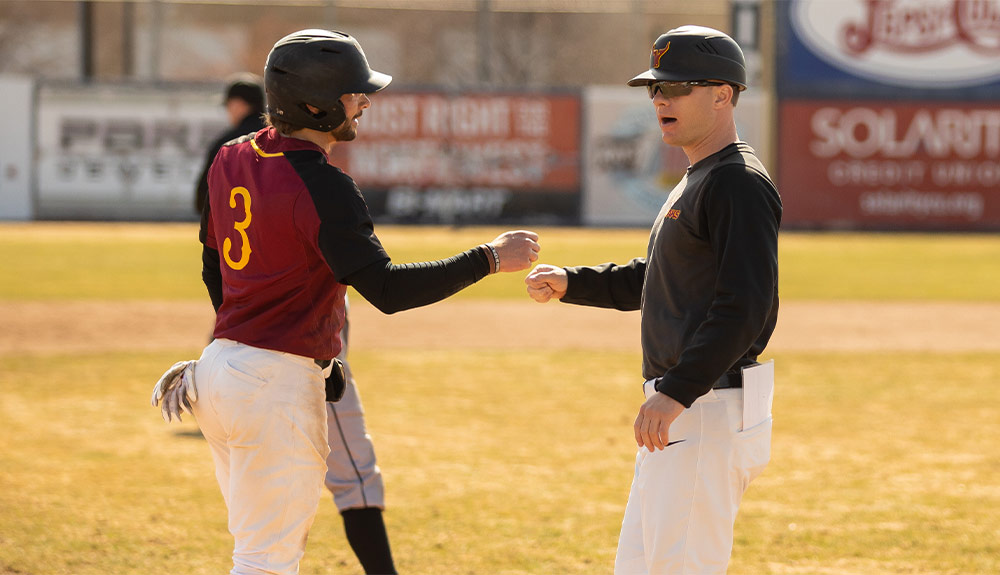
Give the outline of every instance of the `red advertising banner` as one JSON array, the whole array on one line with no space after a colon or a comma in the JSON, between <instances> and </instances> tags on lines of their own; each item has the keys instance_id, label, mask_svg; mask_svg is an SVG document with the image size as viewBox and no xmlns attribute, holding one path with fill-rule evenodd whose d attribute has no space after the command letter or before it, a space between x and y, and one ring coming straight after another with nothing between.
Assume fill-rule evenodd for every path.
<instances>
[{"instance_id":1,"label":"red advertising banner","mask_svg":"<svg viewBox=\"0 0 1000 575\"><path fill-rule=\"evenodd\" d=\"M779 185L784 205L783 224L804 227L861 227L900 229L981 229L1000 228L1000 107L986 102L794 101L780 103Z\"/></svg>"},{"instance_id":2,"label":"red advertising banner","mask_svg":"<svg viewBox=\"0 0 1000 575\"><path fill-rule=\"evenodd\" d=\"M372 106L360 118L357 140L337 147L331 160L357 181L375 215L402 221L451 221L459 218L486 221L533 218L563 221L578 219L580 187L580 99L578 95L409 93L374 94Z\"/></svg>"}]
</instances>

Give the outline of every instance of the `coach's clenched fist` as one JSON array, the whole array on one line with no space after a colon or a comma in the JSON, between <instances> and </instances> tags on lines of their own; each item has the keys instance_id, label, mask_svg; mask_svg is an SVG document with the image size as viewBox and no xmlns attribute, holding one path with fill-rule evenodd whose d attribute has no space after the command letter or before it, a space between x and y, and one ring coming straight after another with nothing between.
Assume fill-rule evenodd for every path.
<instances>
[{"instance_id":1,"label":"coach's clenched fist","mask_svg":"<svg viewBox=\"0 0 1000 575\"><path fill-rule=\"evenodd\" d=\"M490 244L499 258L498 272L507 272L518 271L529 268L533 262L537 260L540 247L537 234L526 230L506 231L493 240Z\"/></svg>"},{"instance_id":2,"label":"coach's clenched fist","mask_svg":"<svg viewBox=\"0 0 1000 575\"><path fill-rule=\"evenodd\" d=\"M568 288L568 277L565 269L545 264L540 264L531 271L525 279L529 296L539 303L544 303L553 298L560 299L565 296Z\"/></svg>"}]
</instances>

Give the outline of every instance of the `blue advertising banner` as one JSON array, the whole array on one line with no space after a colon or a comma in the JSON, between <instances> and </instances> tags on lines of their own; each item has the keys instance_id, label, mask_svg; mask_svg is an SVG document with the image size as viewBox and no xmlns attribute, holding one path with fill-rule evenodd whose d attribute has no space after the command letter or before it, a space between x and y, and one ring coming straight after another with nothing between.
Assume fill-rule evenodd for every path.
<instances>
[{"instance_id":1,"label":"blue advertising banner","mask_svg":"<svg viewBox=\"0 0 1000 575\"><path fill-rule=\"evenodd\" d=\"M793 227L898 230L1000 230L1000 0L790 0L777 2L778 176L785 205L783 224Z\"/></svg>"},{"instance_id":2,"label":"blue advertising banner","mask_svg":"<svg viewBox=\"0 0 1000 575\"><path fill-rule=\"evenodd\" d=\"M781 98L811 99L878 99L897 100L1000 101L1000 0L792 0L778 3L778 92Z\"/></svg>"}]
</instances>

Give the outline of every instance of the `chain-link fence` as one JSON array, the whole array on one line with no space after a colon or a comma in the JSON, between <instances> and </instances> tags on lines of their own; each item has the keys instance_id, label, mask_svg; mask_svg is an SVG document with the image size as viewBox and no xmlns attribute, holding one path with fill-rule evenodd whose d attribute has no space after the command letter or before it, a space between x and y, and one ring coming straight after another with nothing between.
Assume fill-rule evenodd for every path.
<instances>
[{"instance_id":1,"label":"chain-link fence","mask_svg":"<svg viewBox=\"0 0 1000 575\"><path fill-rule=\"evenodd\" d=\"M346 30L360 40L374 66L393 75L398 85L452 87L572 87L593 84L621 84L637 62L642 62L653 39L668 29L684 23L696 23L728 30L730 0L701 0L694 2L663 0L157 0L107 1L10 0L0 2L0 73L22 73L44 78L109 80L212 81L238 71L260 69L273 42L285 34L304 27Z\"/></svg>"}]
</instances>

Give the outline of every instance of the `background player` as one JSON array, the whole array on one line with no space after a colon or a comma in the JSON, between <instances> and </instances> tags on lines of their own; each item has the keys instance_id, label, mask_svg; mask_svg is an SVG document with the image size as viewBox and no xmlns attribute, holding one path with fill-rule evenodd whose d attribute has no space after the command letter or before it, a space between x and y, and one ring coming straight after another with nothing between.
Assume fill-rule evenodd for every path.
<instances>
[{"instance_id":1,"label":"background player","mask_svg":"<svg viewBox=\"0 0 1000 575\"><path fill-rule=\"evenodd\" d=\"M208 190L208 171L217 153L226 142L247 134L256 132L264 127L263 117L265 102L265 93L262 80L259 76L249 73L241 73L230 78L225 94L224 102L230 127L216 138L210 145L207 151L203 167L196 184L195 203L196 212L200 214L204 208Z\"/></svg>"},{"instance_id":2,"label":"background player","mask_svg":"<svg viewBox=\"0 0 1000 575\"><path fill-rule=\"evenodd\" d=\"M327 402L328 439L330 450L327 460L325 484L333 495L334 502L341 514L347 539L367 575L394 575L396 572L382 513L385 508L383 477L377 463L372 439L367 432L361 400L347 357L349 336L349 314L345 314L345 323L341 332L342 350L338 357L344 364L346 387L343 397L337 402Z\"/></svg>"}]
</instances>

